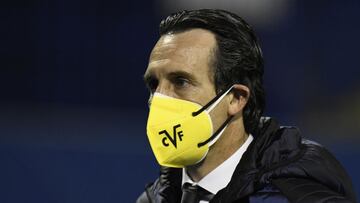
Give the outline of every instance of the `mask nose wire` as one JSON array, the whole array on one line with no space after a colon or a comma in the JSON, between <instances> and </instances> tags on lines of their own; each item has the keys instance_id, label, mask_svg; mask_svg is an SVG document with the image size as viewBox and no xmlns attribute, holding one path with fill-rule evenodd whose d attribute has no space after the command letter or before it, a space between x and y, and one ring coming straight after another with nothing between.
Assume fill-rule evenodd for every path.
<instances>
[{"instance_id":1,"label":"mask nose wire","mask_svg":"<svg viewBox=\"0 0 360 203\"><path fill-rule=\"evenodd\" d=\"M193 118L194 117L198 115L205 110L207 110L209 112L214 108L215 108L218 103L232 90L233 86L233 84L231 87L226 90L221 91L217 96L216 96L200 109L199 110L192 113Z\"/></svg>"}]
</instances>

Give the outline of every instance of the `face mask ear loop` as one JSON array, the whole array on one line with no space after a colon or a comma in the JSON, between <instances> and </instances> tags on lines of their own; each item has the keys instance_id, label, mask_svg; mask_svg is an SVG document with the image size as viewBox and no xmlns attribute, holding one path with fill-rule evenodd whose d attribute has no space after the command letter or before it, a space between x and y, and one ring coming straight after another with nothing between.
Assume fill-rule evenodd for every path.
<instances>
[{"instance_id":1,"label":"face mask ear loop","mask_svg":"<svg viewBox=\"0 0 360 203\"><path fill-rule=\"evenodd\" d=\"M230 88L225 91L222 92L215 97L209 102L207 104L197 111L192 113L193 118L194 117L198 115L205 110L209 112L214 108L215 108L218 103L232 90L233 86L233 84Z\"/></svg>"},{"instance_id":2,"label":"face mask ear loop","mask_svg":"<svg viewBox=\"0 0 360 203\"><path fill-rule=\"evenodd\" d=\"M211 106L208 106L210 107L205 110L208 112L212 111L212 109L216 107L219 102L221 102L222 99L232 90L233 86L231 86L228 90L223 93Z\"/></svg>"},{"instance_id":3,"label":"face mask ear loop","mask_svg":"<svg viewBox=\"0 0 360 203\"><path fill-rule=\"evenodd\" d=\"M199 143L198 144L198 148L199 148L205 145L217 137L220 132L224 129L233 117L234 116L231 116L227 118L227 119L219 128L211 137L203 142Z\"/></svg>"}]
</instances>

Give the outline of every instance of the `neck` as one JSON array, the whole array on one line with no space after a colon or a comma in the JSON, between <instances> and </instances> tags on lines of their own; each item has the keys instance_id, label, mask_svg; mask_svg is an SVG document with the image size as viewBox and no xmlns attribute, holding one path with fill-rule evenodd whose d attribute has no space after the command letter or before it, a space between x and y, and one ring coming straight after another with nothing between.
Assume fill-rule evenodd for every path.
<instances>
[{"instance_id":1,"label":"neck","mask_svg":"<svg viewBox=\"0 0 360 203\"><path fill-rule=\"evenodd\" d=\"M208 174L230 157L232 155L241 147L248 137L248 135L245 131L243 125L242 120L238 119L230 123L221 136L210 148L208 153L204 160L199 163L195 165L189 166L185 169L190 177L191 177L193 181L197 182L199 181Z\"/></svg>"}]
</instances>

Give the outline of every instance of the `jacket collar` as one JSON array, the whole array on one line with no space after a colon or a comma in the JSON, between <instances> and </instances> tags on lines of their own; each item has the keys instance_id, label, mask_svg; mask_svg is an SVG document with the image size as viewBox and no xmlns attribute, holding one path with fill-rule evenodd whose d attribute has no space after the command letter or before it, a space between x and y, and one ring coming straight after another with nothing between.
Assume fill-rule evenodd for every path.
<instances>
[{"instance_id":1,"label":"jacket collar","mask_svg":"<svg viewBox=\"0 0 360 203\"><path fill-rule=\"evenodd\" d=\"M232 202L245 197L253 193L262 188L267 184L271 183L271 180L282 177L300 177L314 180L345 196L354 196L351 183L345 171L340 164L327 150L317 143L307 140L301 138L299 130L294 127L280 127L274 119L266 118L262 118L258 134L255 135L255 140L251 143L237 167L229 184L215 195L213 201L216 202L221 199L221 202Z\"/></svg>"}]
</instances>

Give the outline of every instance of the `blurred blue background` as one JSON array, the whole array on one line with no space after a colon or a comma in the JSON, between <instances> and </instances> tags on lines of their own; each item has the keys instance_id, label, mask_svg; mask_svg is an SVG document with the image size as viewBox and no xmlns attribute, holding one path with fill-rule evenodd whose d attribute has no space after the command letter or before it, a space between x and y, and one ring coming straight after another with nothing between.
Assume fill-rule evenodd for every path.
<instances>
[{"instance_id":1,"label":"blurred blue background","mask_svg":"<svg viewBox=\"0 0 360 203\"><path fill-rule=\"evenodd\" d=\"M267 93L267 107L265 115L275 117L283 125L296 125L302 130L303 136L322 143L340 160L352 178L358 197L360 193L360 146L360 69L359 65L360 29L360 2L356 0L339 1L331 0L304 1L272 0L223 0L219 6L218 0L200 1L180 0L176 1L156 0L139 1L93 0L66 1L60 0L47 1L37 0L1 0L0 6L0 199L2 203L36 202L68 203L133 202L144 189L145 184L155 179L158 173L158 168L147 141L145 131L148 93L143 84L142 77L147 65L148 56L158 37L158 24L161 18L174 11L184 8L216 7L230 10L242 16L254 27L261 42L265 59L265 82Z\"/></svg>"}]
</instances>

